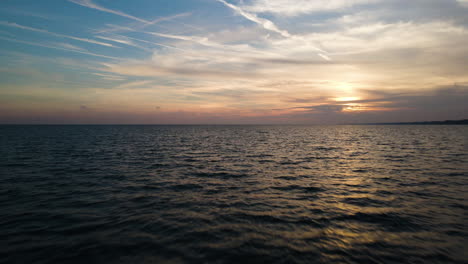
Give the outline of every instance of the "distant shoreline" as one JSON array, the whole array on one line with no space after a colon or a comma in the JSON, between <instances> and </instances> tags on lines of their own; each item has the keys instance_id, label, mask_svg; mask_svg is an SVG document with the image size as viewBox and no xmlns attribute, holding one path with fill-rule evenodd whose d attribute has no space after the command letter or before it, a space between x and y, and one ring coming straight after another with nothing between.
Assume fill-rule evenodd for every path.
<instances>
[{"instance_id":1,"label":"distant shoreline","mask_svg":"<svg viewBox=\"0 0 468 264\"><path fill-rule=\"evenodd\" d=\"M363 123L353 124L356 125L468 125L468 119L465 119L461 120L453 120L437 121L433 121L413 122L402 122L384 123Z\"/></svg>"}]
</instances>

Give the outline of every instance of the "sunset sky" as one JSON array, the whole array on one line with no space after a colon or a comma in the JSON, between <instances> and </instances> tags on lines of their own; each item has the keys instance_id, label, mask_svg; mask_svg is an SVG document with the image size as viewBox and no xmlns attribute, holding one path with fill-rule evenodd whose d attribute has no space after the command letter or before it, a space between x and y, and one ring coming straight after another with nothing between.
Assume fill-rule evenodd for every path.
<instances>
[{"instance_id":1,"label":"sunset sky","mask_svg":"<svg viewBox=\"0 0 468 264\"><path fill-rule=\"evenodd\" d=\"M0 123L141 124L326 124L439 120L468 118L468 0L205 0L0 0Z\"/></svg>"}]
</instances>

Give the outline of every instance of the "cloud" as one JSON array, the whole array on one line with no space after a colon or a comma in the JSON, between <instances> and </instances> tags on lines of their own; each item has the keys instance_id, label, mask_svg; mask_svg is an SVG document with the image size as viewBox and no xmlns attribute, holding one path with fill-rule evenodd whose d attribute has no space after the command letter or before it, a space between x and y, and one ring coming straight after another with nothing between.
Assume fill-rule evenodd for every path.
<instances>
[{"instance_id":1,"label":"cloud","mask_svg":"<svg viewBox=\"0 0 468 264\"><path fill-rule=\"evenodd\" d=\"M2 37L0 37L0 39L6 40L7 41L20 43L28 45L36 46L54 49L72 52L79 53L92 56L104 58L109 59L114 59L118 60L119 58L94 53L86 51L80 48L77 49L68 47L68 48L64 47L63 48L64 44L55 45L40 44L42 43L24 41L20 40Z\"/></svg>"},{"instance_id":2,"label":"cloud","mask_svg":"<svg viewBox=\"0 0 468 264\"><path fill-rule=\"evenodd\" d=\"M320 53L317 55L319 56L325 60L327 61L331 61L331 58L328 56L324 54Z\"/></svg>"},{"instance_id":3,"label":"cloud","mask_svg":"<svg viewBox=\"0 0 468 264\"><path fill-rule=\"evenodd\" d=\"M89 8L93 9L112 14L123 17L139 22L143 23L144 24L139 27L143 28L150 25L153 25L160 22L165 21L174 20L172 19L189 16L192 13L188 12L182 13L174 15L164 17L160 17L153 20L148 20L137 17L118 10L117 10L106 8L95 3L91 0L67 0L70 2ZM106 32L108 31L103 31L99 33Z\"/></svg>"},{"instance_id":4,"label":"cloud","mask_svg":"<svg viewBox=\"0 0 468 264\"><path fill-rule=\"evenodd\" d=\"M235 11L240 15L247 19L260 25L267 30L278 33L284 37L291 37L291 35L288 31L280 29L271 21L267 19L261 18L257 16L256 15L245 11L241 8L235 5L229 3L223 0L217 0L217 1L222 3Z\"/></svg>"},{"instance_id":5,"label":"cloud","mask_svg":"<svg viewBox=\"0 0 468 264\"><path fill-rule=\"evenodd\" d=\"M467 7L468 7L468 0L458 0L456 1L462 5L462 6Z\"/></svg>"},{"instance_id":6,"label":"cloud","mask_svg":"<svg viewBox=\"0 0 468 264\"><path fill-rule=\"evenodd\" d=\"M164 17L160 17L153 20L148 23L144 24L143 27L144 27L155 24L160 22L173 20L173 19L190 16L191 14L191 12L184 12L186 13L182 13L169 16Z\"/></svg>"},{"instance_id":7,"label":"cloud","mask_svg":"<svg viewBox=\"0 0 468 264\"><path fill-rule=\"evenodd\" d=\"M92 73L93 75L98 76L105 80L116 81L123 81L128 79L124 77L123 76L110 74L98 73Z\"/></svg>"},{"instance_id":8,"label":"cloud","mask_svg":"<svg viewBox=\"0 0 468 264\"><path fill-rule=\"evenodd\" d=\"M123 44L129 46L135 47L146 51L151 52L151 49L149 49L135 43L128 38L129 37L115 35L115 36L110 37L108 36L96 36L96 38L100 38L101 39L118 43Z\"/></svg>"},{"instance_id":9,"label":"cloud","mask_svg":"<svg viewBox=\"0 0 468 264\"><path fill-rule=\"evenodd\" d=\"M74 50L84 52L88 52L83 48L67 43L56 43L54 44L58 47L61 47L68 50Z\"/></svg>"},{"instance_id":10,"label":"cloud","mask_svg":"<svg viewBox=\"0 0 468 264\"><path fill-rule=\"evenodd\" d=\"M326 60L327 61L322 60L312 59L308 60L304 59L286 58L267 58L263 57L265 58L252 58L252 60L257 62L264 63L278 64L291 65L325 65L340 64L344 64L345 62L334 61Z\"/></svg>"},{"instance_id":11,"label":"cloud","mask_svg":"<svg viewBox=\"0 0 468 264\"><path fill-rule=\"evenodd\" d=\"M33 17L42 19L47 20L57 20L58 18L58 16L42 13L30 12L23 9L6 8L4 9L0 9L2 11L7 11L7 12L12 14L24 16L29 17Z\"/></svg>"},{"instance_id":12,"label":"cloud","mask_svg":"<svg viewBox=\"0 0 468 264\"><path fill-rule=\"evenodd\" d=\"M98 10L104 12L109 13L123 17L134 20L140 22L148 24L152 23L152 21L145 20L125 13L121 11L106 8L94 3L92 0L67 0L70 2L89 8Z\"/></svg>"},{"instance_id":13,"label":"cloud","mask_svg":"<svg viewBox=\"0 0 468 264\"><path fill-rule=\"evenodd\" d=\"M11 33L6 31L0 30L0 34L5 35L12 37L15 37L15 35Z\"/></svg>"},{"instance_id":14,"label":"cloud","mask_svg":"<svg viewBox=\"0 0 468 264\"><path fill-rule=\"evenodd\" d=\"M149 21L145 23L136 23L130 24L126 26L117 25L109 24L106 25L106 28L97 30L95 30L95 33L99 34L104 33L109 33L113 32L140 31L144 29L149 26L154 25L161 22L174 20L175 19L189 16L192 14L189 12L184 12L186 13L181 13L173 15L163 17L159 17L151 21Z\"/></svg>"},{"instance_id":15,"label":"cloud","mask_svg":"<svg viewBox=\"0 0 468 264\"><path fill-rule=\"evenodd\" d=\"M172 40L170 49L155 50L151 59L134 60L108 65L101 70L129 76L160 77L180 76L191 79L195 85L203 78L208 81L224 79L228 83L234 79L243 79L251 81L245 86L258 87L256 83L267 78L273 83L291 79L292 82L283 87L306 97L325 90L331 90L343 93L342 97L355 97L356 88L371 88L376 85L385 89L391 89L419 84L425 86L445 85L452 81L461 81L468 76L463 70L462 54L468 54L468 49L464 44L468 35L464 29L448 22L434 22L422 24L400 22L392 24L375 23L364 26L351 26L338 31L304 34L301 38L273 39L257 39L256 46L244 44L226 44L224 37L228 35L236 35L236 31L213 33L207 36L190 36L150 32L148 34ZM317 41L330 50L330 55L335 57L334 61L322 60L316 52L315 46L304 44L312 41ZM446 75L443 71L450 71L453 80L438 77ZM307 87L302 83L311 83ZM154 42L145 40L146 44ZM399 41L402 37L406 41Z\"/></svg>"},{"instance_id":16,"label":"cloud","mask_svg":"<svg viewBox=\"0 0 468 264\"><path fill-rule=\"evenodd\" d=\"M388 92L382 96L379 96L368 102L375 103L384 103L387 107L404 108L434 112L440 111L443 112L451 108L459 108L460 110L464 109L465 113L467 113L468 107L465 103L468 98L468 86L451 85L453 86L445 86L429 89L425 89L425 91L417 90ZM371 94L379 94L379 91L366 91Z\"/></svg>"},{"instance_id":17,"label":"cloud","mask_svg":"<svg viewBox=\"0 0 468 264\"><path fill-rule=\"evenodd\" d=\"M342 112L343 110L346 106L342 105L326 104L322 104L324 105L318 105L314 106L302 107L298 109L309 109L315 112L319 112L324 113L331 112L335 113L336 112Z\"/></svg>"},{"instance_id":18,"label":"cloud","mask_svg":"<svg viewBox=\"0 0 468 264\"><path fill-rule=\"evenodd\" d=\"M128 63L115 64L103 63L104 67L100 70L112 73L130 76L151 77L175 75L176 76L182 76L194 78L212 78L217 79L234 78L247 79L258 75L256 73L245 71L241 72L225 71L219 69L203 68L194 68L183 65L172 66L170 65L165 66L150 62L126 62Z\"/></svg>"},{"instance_id":19,"label":"cloud","mask_svg":"<svg viewBox=\"0 0 468 264\"><path fill-rule=\"evenodd\" d=\"M125 37L125 38L133 40L144 43L150 44L156 46L164 47L165 48L174 49L178 50L183 51L183 50L176 47L175 47L168 45L162 44L157 42L144 40L132 37L126 36Z\"/></svg>"},{"instance_id":20,"label":"cloud","mask_svg":"<svg viewBox=\"0 0 468 264\"><path fill-rule=\"evenodd\" d=\"M240 7L229 3L224 0L216 0L222 3L228 7L232 9L245 18L260 25L265 29L279 34L285 38L287 38L301 41L307 43L300 43L305 44L317 51L322 52L317 55L326 60L331 60L330 56L325 55L326 51L312 45L313 41L309 40L310 41L306 41L300 36L292 35L286 30L281 29L277 27L275 23L270 20L263 18L261 18L254 14L247 12Z\"/></svg>"},{"instance_id":21,"label":"cloud","mask_svg":"<svg viewBox=\"0 0 468 264\"><path fill-rule=\"evenodd\" d=\"M415 89L402 91L400 90L389 91L373 90L362 90L362 96L368 99L358 99L346 101L340 101L338 104L335 99L331 97L327 98L313 98L304 100L300 98L294 99L288 99L288 102L302 104L302 106L293 107L289 109L296 109L311 110L321 112L346 112L349 114L363 113L381 111L385 111L396 112L394 111L406 112L411 116L410 112L423 112L430 113L436 117L438 112L442 113L455 110L461 113L467 113L468 107L465 103L468 98L468 86L461 86L455 85L453 86L444 86L420 90ZM311 103L316 103L313 105L307 105Z\"/></svg>"},{"instance_id":22,"label":"cloud","mask_svg":"<svg viewBox=\"0 0 468 264\"><path fill-rule=\"evenodd\" d=\"M290 0L253 0L250 4L246 4L242 5L242 8L250 12L257 13L271 13L279 15L288 16L294 16L313 13L314 12L318 12L339 10L351 7L353 6L366 4L379 2L381 0L312 0L314 1L306 0L296 0L293 5Z\"/></svg>"},{"instance_id":23,"label":"cloud","mask_svg":"<svg viewBox=\"0 0 468 264\"><path fill-rule=\"evenodd\" d=\"M113 88L118 89L125 89L134 88L143 87L147 86L153 82L154 81L148 80L144 80L146 81L138 81L130 82L119 85Z\"/></svg>"},{"instance_id":24,"label":"cloud","mask_svg":"<svg viewBox=\"0 0 468 264\"><path fill-rule=\"evenodd\" d=\"M2 25L21 29L26 30L42 33L58 37L68 38L74 40L88 43L95 44L108 47L115 47L114 45L107 43L94 40L85 38L81 38L62 34L56 33L41 29L25 26L14 23L7 22L3 21L0 21L0 25Z\"/></svg>"},{"instance_id":25,"label":"cloud","mask_svg":"<svg viewBox=\"0 0 468 264\"><path fill-rule=\"evenodd\" d=\"M452 119L468 119L468 105L465 103L468 98L468 86L445 86L433 88L407 90L403 93L401 90L387 91L383 93L379 90L365 91L370 96L378 96L370 100L362 100L346 102L333 103L332 97L321 101L316 98L310 98L310 102L314 102L314 105L307 105L307 100L301 101L299 97L298 103L302 103L302 106L286 109L276 109L277 116L264 116L264 120L271 120L278 123L300 123L307 124L311 123L320 124L337 124L396 122L432 121Z\"/></svg>"}]
</instances>

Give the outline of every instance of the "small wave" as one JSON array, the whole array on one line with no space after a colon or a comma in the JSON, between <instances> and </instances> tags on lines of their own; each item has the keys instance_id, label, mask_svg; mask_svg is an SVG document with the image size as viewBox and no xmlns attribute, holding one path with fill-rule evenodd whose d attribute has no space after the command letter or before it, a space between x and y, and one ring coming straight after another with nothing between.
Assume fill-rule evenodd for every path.
<instances>
[{"instance_id":1,"label":"small wave","mask_svg":"<svg viewBox=\"0 0 468 264\"><path fill-rule=\"evenodd\" d=\"M178 184L170 186L168 188L175 191L180 191L195 190L199 190L204 188L203 186L196 184Z\"/></svg>"},{"instance_id":2,"label":"small wave","mask_svg":"<svg viewBox=\"0 0 468 264\"><path fill-rule=\"evenodd\" d=\"M346 198L342 200L345 203L359 206L364 207L386 207L389 205L388 202L377 200L365 197L366 198Z\"/></svg>"},{"instance_id":3,"label":"small wave","mask_svg":"<svg viewBox=\"0 0 468 264\"><path fill-rule=\"evenodd\" d=\"M348 215L335 218L332 220L343 221L352 221L368 223L377 225L386 230L393 232L413 232L421 230L422 228L421 226L415 223L407 217L402 216L395 213L365 213L359 212L352 215Z\"/></svg>"},{"instance_id":4,"label":"small wave","mask_svg":"<svg viewBox=\"0 0 468 264\"><path fill-rule=\"evenodd\" d=\"M299 191L309 193L314 193L324 191L322 188L310 186L291 185L286 185L288 186L274 186L269 188L282 191Z\"/></svg>"},{"instance_id":5,"label":"small wave","mask_svg":"<svg viewBox=\"0 0 468 264\"><path fill-rule=\"evenodd\" d=\"M224 179L237 178L241 178L249 176L245 174L239 174L223 172L199 172L197 173L191 173L190 175L192 176L204 178L220 178Z\"/></svg>"},{"instance_id":6,"label":"small wave","mask_svg":"<svg viewBox=\"0 0 468 264\"><path fill-rule=\"evenodd\" d=\"M276 179L278 179L290 181L294 181L299 179L299 177L295 176L279 176L281 177L276 177Z\"/></svg>"}]
</instances>

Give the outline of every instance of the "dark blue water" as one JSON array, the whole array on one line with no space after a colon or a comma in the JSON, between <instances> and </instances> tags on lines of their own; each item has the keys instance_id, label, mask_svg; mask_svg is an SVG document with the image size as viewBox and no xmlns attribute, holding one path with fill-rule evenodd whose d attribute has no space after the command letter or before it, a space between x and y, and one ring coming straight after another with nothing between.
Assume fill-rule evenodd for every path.
<instances>
[{"instance_id":1,"label":"dark blue water","mask_svg":"<svg viewBox=\"0 0 468 264\"><path fill-rule=\"evenodd\" d=\"M0 126L0 262L13 263L468 263L468 126Z\"/></svg>"}]
</instances>

